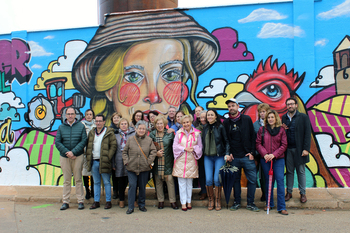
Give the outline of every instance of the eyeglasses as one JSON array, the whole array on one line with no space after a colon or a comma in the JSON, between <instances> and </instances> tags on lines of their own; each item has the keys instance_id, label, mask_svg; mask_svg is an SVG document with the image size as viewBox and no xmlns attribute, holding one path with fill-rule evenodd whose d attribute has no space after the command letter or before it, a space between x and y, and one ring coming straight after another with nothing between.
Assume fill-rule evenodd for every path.
<instances>
[{"instance_id":1,"label":"eyeglasses","mask_svg":"<svg viewBox=\"0 0 350 233\"><path fill-rule=\"evenodd\" d=\"M75 113L66 113L66 115L71 116L75 115Z\"/></svg>"}]
</instances>

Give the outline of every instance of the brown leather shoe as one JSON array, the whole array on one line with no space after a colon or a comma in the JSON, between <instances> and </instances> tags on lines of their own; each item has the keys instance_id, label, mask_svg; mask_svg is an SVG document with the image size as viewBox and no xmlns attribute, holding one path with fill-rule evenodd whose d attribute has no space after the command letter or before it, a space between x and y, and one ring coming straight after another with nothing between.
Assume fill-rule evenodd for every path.
<instances>
[{"instance_id":1,"label":"brown leather shoe","mask_svg":"<svg viewBox=\"0 0 350 233\"><path fill-rule=\"evenodd\" d=\"M124 208L125 206L125 205L124 201L119 201L119 206L120 208Z\"/></svg>"},{"instance_id":2,"label":"brown leather shoe","mask_svg":"<svg viewBox=\"0 0 350 233\"><path fill-rule=\"evenodd\" d=\"M287 210L282 210L277 212L281 213L280 214L284 215L288 215L288 214Z\"/></svg>"},{"instance_id":3,"label":"brown leather shoe","mask_svg":"<svg viewBox=\"0 0 350 233\"><path fill-rule=\"evenodd\" d=\"M178 207L176 203L174 202L175 203L170 203L172 208L176 210L178 209Z\"/></svg>"},{"instance_id":4,"label":"brown leather shoe","mask_svg":"<svg viewBox=\"0 0 350 233\"><path fill-rule=\"evenodd\" d=\"M292 197L292 194L287 192L285 196L285 201L289 201Z\"/></svg>"},{"instance_id":5,"label":"brown leather shoe","mask_svg":"<svg viewBox=\"0 0 350 233\"><path fill-rule=\"evenodd\" d=\"M207 193L202 193L199 199L201 200L205 200L207 197Z\"/></svg>"},{"instance_id":6,"label":"brown leather shoe","mask_svg":"<svg viewBox=\"0 0 350 233\"><path fill-rule=\"evenodd\" d=\"M138 202L136 200L134 203L134 207L139 207Z\"/></svg>"},{"instance_id":7,"label":"brown leather shoe","mask_svg":"<svg viewBox=\"0 0 350 233\"><path fill-rule=\"evenodd\" d=\"M159 202L158 205L158 209L163 209L164 207L164 202Z\"/></svg>"},{"instance_id":8,"label":"brown leather shoe","mask_svg":"<svg viewBox=\"0 0 350 233\"><path fill-rule=\"evenodd\" d=\"M110 202L106 202L104 209L111 209L112 207L112 203Z\"/></svg>"},{"instance_id":9,"label":"brown leather shoe","mask_svg":"<svg viewBox=\"0 0 350 233\"><path fill-rule=\"evenodd\" d=\"M89 209L95 209L100 207L100 203L98 202L94 202Z\"/></svg>"},{"instance_id":10,"label":"brown leather shoe","mask_svg":"<svg viewBox=\"0 0 350 233\"><path fill-rule=\"evenodd\" d=\"M265 206L264 211L267 211L267 208L269 207ZM272 210L273 208L274 207L270 207L269 210Z\"/></svg>"},{"instance_id":11,"label":"brown leather shoe","mask_svg":"<svg viewBox=\"0 0 350 233\"><path fill-rule=\"evenodd\" d=\"M302 203L306 203L307 201L306 195L305 194L301 194L300 197L300 202Z\"/></svg>"},{"instance_id":12,"label":"brown leather shoe","mask_svg":"<svg viewBox=\"0 0 350 233\"><path fill-rule=\"evenodd\" d=\"M213 210L214 208L214 193L213 186L206 186L207 190L208 198L208 210Z\"/></svg>"}]
</instances>

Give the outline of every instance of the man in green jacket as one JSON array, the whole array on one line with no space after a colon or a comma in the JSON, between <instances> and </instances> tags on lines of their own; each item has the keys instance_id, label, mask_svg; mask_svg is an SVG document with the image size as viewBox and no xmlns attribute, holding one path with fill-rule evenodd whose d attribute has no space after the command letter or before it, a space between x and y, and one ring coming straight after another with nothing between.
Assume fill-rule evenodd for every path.
<instances>
[{"instance_id":1,"label":"man in green jacket","mask_svg":"<svg viewBox=\"0 0 350 233\"><path fill-rule=\"evenodd\" d=\"M73 107L69 107L66 111L66 116L67 118L63 124L59 126L56 136L55 144L57 148L60 153L60 163L63 175L64 180L63 189L63 204L59 210L65 210L69 208L70 197L71 189L71 184L72 172L75 180L76 191L76 195L78 200L78 209L80 210L84 209L84 193L83 189L82 176L83 156L80 156L83 154L87 139L86 131L84 126L81 122L77 122L75 110Z\"/></svg>"}]
</instances>

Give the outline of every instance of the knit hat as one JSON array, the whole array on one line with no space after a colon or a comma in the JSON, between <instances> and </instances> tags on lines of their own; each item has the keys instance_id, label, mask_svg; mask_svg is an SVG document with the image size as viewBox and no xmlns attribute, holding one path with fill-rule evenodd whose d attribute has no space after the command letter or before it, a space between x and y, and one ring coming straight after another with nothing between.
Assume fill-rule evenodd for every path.
<instances>
[{"instance_id":1,"label":"knit hat","mask_svg":"<svg viewBox=\"0 0 350 233\"><path fill-rule=\"evenodd\" d=\"M173 10L155 10L153 11L147 11L110 14L106 16L104 25L99 27L94 36L83 53L77 58L73 67L72 76L73 83L76 88L85 95L90 97L96 92L94 79L99 67L105 58L115 49L119 46L137 42L148 41L154 39L186 39L190 42L191 50L191 63L194 70L198 76L210 67L214 63L218 56L219 52L219 47L215 37L211 35L208 31L197 23L192 17L187 15L181 11Z\"/></svg>"}]
</instances>

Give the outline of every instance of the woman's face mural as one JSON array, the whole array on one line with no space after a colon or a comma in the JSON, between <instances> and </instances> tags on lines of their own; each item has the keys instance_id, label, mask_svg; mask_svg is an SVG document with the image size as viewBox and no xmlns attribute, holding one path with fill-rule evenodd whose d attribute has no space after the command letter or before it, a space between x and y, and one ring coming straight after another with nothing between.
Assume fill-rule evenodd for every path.
<instances>
[{"instance_id":1,"label":"woman's face mural","mask_svg":"<svg viewBox=\"0 0 350 233\"><path fill-rule=\"evenodd\" d=\"M184 49L182 43L175 39L157 39L150 41L137 44L130 48L126 54L123 61L123 68L124 66L122 81L109 90L105 92L108 99L113 102L115 111L123 113L127 119L131 119L133 113L137 110L142 110L146 115L150 111L157 111L162 114L166 114L170 105L174 105L177 109L181 103L187 98L188 94L187 86L181 81L183 66Z\"/></svg>"}]
</instances>

